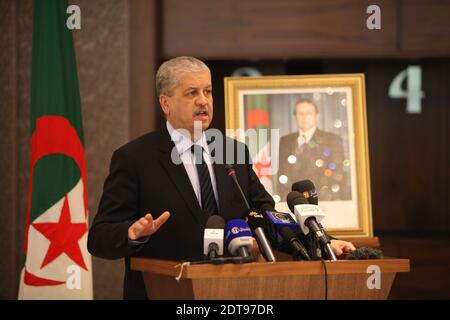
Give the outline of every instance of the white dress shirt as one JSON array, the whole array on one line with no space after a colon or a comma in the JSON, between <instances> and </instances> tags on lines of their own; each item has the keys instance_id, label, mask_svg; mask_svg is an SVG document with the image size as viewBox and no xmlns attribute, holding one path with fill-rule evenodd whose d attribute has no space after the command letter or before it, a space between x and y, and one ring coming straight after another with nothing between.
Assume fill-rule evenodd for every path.
<instances>
[{"instance_id":1,"label":"white dress shirt","mask_svg":"<svg viewBox=\"0 0 450 320\"><path fill-rule=\"evenodd\" d=\"M202 206L201 195L201 191L199 179L195 162L195 155L190 151L193 144L192 140L184 135L179 131L173 128L169 121L166 121L166 125L172 141L174 142L175 146L186 171L200 206ZM214 194L216 200L217 206L219 206L216 179L208 146L204 131L201 137L194 143L203 147L203 156L204 160L207 165L210 176Z\"/></svg>"},{"instance_id":2,"label":"white dress shirt","mask_svg":"<svg viewBox=\"0 0 450 320\"><path fill-rule=\"evenodd\" d=\"M297 140L299 146L305 143L309 143L316 130L316 129L315 125L314 127L306 131L299 131L299 136Z\"/></svg>"}]
</instances>

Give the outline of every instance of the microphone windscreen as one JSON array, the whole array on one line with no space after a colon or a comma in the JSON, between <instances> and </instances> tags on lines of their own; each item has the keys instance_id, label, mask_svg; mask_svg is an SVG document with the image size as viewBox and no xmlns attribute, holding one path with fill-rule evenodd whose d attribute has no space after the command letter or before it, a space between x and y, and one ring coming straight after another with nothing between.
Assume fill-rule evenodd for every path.
<instances>
[{"instance_id":1,"label":"microphone windscreen","mask_svg":"<svg viewBox=\"0 0 450 320\"><path fill-rule=\"evenodd\" d=\"M274 211L266 211L265 218L267 234L272 245L280 250L284 247L284 241L280 233L281 230L286 227L290 228L295 233L300 232L300 227L294 219L289 213L278 212Z\"/></svg>"},{"instance_id":2,"label":"microphone windscreen","mask_svg":"<svg viewBox=\"0 0 450 320\"><path fill-rule=\"evenodd\" d=\"M358 260L377 259L383 259L383 254L381 250L368 247L361 247L349 253L346 257L346 259L351 260Z\"/></svg>"},{"instance_id":3,"label":"microphone windscreen","mask_svg":"<svg viewBox=\"0 0 450 320\"><path fill-rule=\"evenodd\" d=\"M303 180L301 181L295 182L292 186L292 191L297 191L301 193L307 199L310 204L313 204L318 205L318 196L314 183L310 180Z\"/></svg>"},{"instance_id":4,"label":"microphone windscreen","mask_svg":"<svg viewBox=\"0 0 450 320\"><path fill-rule=\"evenodd\" d=\"M244 220L240 219L234 219L227 222L225 229L225 241L227 245L233 240L236 238L245 237L252 237L252 234L250 229L248 225Z\"/></svg>"},{"instance_id":5,"label":"microphone windscreen","mask_svg":"<svg viewBox=\"0 0 450 320\"><path fill-rule=\"evenodd\" d=\"M265 229L266 227L264 217L259 211L252 209L247 209L242 216L243 219L247 222L251 229L252 230L254 230L258 228Z\"/></svg>"},{"instance_id":6,"label":"microphone windscreen","mask_svg":"<svg viewBox=\"0 0 450 320\"><path fill-rule=\"evenodd\" d=\"M224 229L225 227L225 222L223 218L217 215L213 215L209 217L206 224L206 229Z\"/></svg>"},{"instance_id":7,"label":"microphone windscreen","mask_svg":"<svg viewBox=\"0 0 450 320\"><path fill-rule=\"evenodd\" d=\"M253 243L253 239L251 229L245 221L241 219L234 219L227 222L225 229L225 245L228 249L228 251L232 256L238 255L238 248L245 247L249 250L251 250Z\"/></svg>"},{"instance_id":8,"label":"microphone windscreen","mask_svg":"<svg viewBox=\"0 0 450 320\"><path fill-rule=\"evenodd\" d=\"M280 229L280 234L283 239L285 242L289 242L290 240L291 239L296 237L295 233L294 232L291 228L285 227Z\"/></svg>"},{"instance_id":9,"label":"microphone windscreen","mask_svg":"<svg viewBox=\"0 0 450 320\"><path fill-rule=\"evenodd\" d=\"M291 191L287 196L287 202L288 206L292 213L293 211L294 213L294 208L296 205L309 204L309 203L302 194L297 191Z\"/></svg>"}]
</instances>

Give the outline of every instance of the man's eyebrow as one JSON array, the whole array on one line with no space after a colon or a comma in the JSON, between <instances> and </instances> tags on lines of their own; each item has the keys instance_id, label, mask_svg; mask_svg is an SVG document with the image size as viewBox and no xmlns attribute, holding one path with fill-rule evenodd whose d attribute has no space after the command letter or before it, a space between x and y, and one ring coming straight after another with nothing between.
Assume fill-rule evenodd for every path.
<instances>
[{"instance_id":1,"label":"man's eyebrow","mask_svg":"<svg viewBox=\"0 0 450 320\"><path fill-rule=\"evenodd\" d=\"M187 88L183 91L186 92L192 90L197 90L201 89L198 87L192 86ZM203 88L205 89L211 89L212 87L212 85L207 85L207 86Z\"/></svg>"},{"instance_id":2,"label":"man's eyebrow","mask_svg":"<svg viewBox=\"0 0 450 320\"><path fill-rule=\"evenodd\" d=\"M182 92L186 92L194 90L198 90L198 88L196 87L189 87L183 90L185 91Z\"/></svg>"}]
</instances>

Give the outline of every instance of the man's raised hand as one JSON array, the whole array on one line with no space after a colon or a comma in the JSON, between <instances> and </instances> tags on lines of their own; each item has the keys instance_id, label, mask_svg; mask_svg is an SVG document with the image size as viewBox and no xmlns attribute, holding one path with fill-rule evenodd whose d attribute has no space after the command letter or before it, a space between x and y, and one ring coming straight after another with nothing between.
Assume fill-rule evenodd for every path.
<instances>
[{"instance_id":1,"label":"man's raised hand","mask_svg":"<svg viewBox=\"0 0 450 320\"><path fill-rule=\"evenodd\" d=\"M148 213L143 217L138 220L131 225L128 230L128 238L131 240L136 240L142 237L150 236L156 232L168 219L170 217L170 213L168 211L164 211L155 221L150 213Z\"/></svg>"}]
</instances>

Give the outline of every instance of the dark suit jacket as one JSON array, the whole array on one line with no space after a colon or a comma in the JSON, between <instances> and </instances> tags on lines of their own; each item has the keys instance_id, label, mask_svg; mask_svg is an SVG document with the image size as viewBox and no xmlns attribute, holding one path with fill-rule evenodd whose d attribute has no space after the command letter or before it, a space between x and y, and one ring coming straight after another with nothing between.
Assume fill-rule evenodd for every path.
<instances>
[{"instance_id":1,"label":"dark suit jacket","mask_svg":"<svg viewBox=\"0 0 450 320\"><path fill-rule=\"evenodd\" d=\"M200 207L183 164L175 165L170 158L174 145L165 126L158 131L147 134L123 146L114 152L111 162L110 171L105 183L97 214L90 229L88 239L88 250L92 255L107 259L125 258L124 299L143 299L147 298L141 272L130 270L130 257L147 257L176 260L194 260L203 258L203 234L208 215ZM227 176L225 164L214 164L219 201L219 214L226 220L240 218L246 207L231 178ZM274 204L272 198L260 183L251 166L248 150L244 145L246 164L234 164L238 180L249 202L252 207L273 210ZM167 209L171 214L169 220L143 245L135 247L128 243L128 229L135 221L149 212L156 218ZM222 136L222 141L235 148L242 144L234 140Z\"/></svg>"},{"instance_id":2,"label":"dark suit jacket","mask_svg":"<svg viewBox=\"0 0 450 320\"><path fill-rule=\"evenodd\" d=\"M319 195L319 200L346 200L350 199L347 177L348 173L346 168L343 163L345 158L343 148L342 139L337 135L323 131L317 128L310 141L300 150L297 140L298 138L298 132L281 137L279 151L279 166L278 177L285 174L288 178L287 184L281 184L277 178L277 188L276 192L284 199L291 190L292 183L302 180L307 179L311 180L315 185ZM288 162L288 157L293 154L297 159L296 163L292 164ZM333 192L331 188L335 185L339 186L339 192ZM322 160L321 166L317 166L317 160ZM326 175L327 168L329 170Z\"/></svg>"}]
</instances>

